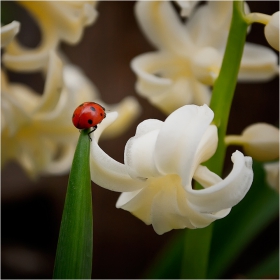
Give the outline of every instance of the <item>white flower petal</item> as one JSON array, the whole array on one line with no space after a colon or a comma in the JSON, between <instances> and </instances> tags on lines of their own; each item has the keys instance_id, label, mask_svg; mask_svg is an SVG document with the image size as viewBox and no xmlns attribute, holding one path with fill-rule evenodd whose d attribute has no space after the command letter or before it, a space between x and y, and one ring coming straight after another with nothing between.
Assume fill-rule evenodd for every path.
<instances>
[{"instance_id":1,"label":"white flower petal","mask_svg":"<svg viewBox=\"0 0 280 280\"><path fill-rule=\"evenodd\" d=\"M192 69L194 74L199 81L207 85L213 85L217 77L218 77L221 64L222 60L222 55L215 49L211 47L205 47L207 48L202 48L202 49L195 53L194 57L192 60Z\"/></svg>"},{"instance_id":2,"label":"white flower petal","mask_svg":"<svg viewBox=\"0 0 280 280\"><path fill-rule=\"evenodd\" d=\"M75 146L73 145L64 145L66 146L62 146L59 152L59 157L54 159L44 168L43 173L45 173L49 175L60 175L68 173L71 167L72 162L73 160L73 156L75 152Z\"/></svg>"},{"instance_id":3,"label":"white flower petal","mask_svg":"<svg viewBox=\"0 0 280 280\"><path fill-rule=\"evenodd\" d=\"M124 161L128 171L129 175L133 178L143 178L156 177L160 175L155 165L153 154L155 147L159 130L155 130L141 136L137 136L130 138L125 147L125 157Z\"/></svg>"},{"instance_id":4,"label":"white flower petal","mask_svg":"<svg viewBox=\"0 0 280 280\"><path fill-rule=\"evenodd\" d=\"M209 1L204 5L198 7L196 11L190 16L186 25L186 31L189 35L194 45L195 50L205 47L211 47L215 48L221 52L225 47L226 42L230 25L231 16L232 12L232 1Z\"/></svg>"},{"instance_id":5,"label":"white flower petal","mask_svg":"<svg viewBox=\"0 0 280 280\"><path fill-rule=\"evenodd\" d=\"M272 15L270 20L268 24L265 26L264 30L265 36L269 44L275 49L279 51L279 11Z\"/></svg>"},{"instance_id":6,"label":"white flower petal","mask_svg":"<svg viewBox=\"0 0 280 280\"><path fill-rule=\"evenodd\" d=\"M156 47L163 50L171 50L176 53L185 53L188 48L192 44L188 37L188 34L186 33L183 25L180 21L174 10L171 5L168 1L137 1L135 8L135 13L141 28L152 44Z\"/></svg>"},{"instance_id":7,"label":"white flower petal","mask_svg":"<svg viewBox=\"0 0 280 280\"><path fill-rule=\"evenodd\" d=\"M158 120L152 119L141 122L137 127L135 136L129 139L125 147L124 157L124 161L128 171L129 175L133 178L139 178L154 177L159 175L159 174L155 166L153 155L154 147L158 134L158 132L164 122Z\"/></svg>"},{"instance_id":8,"label":"white flower petal","mask_svg":"<svg viewBox=\"0 0 280 280\"><path fill-rule=\"evenodd\" d=\"M232 207L241 201L249 189L253 180L252 161L251 157L245 157L241 152L237 151L232 155L232 160L234 164L233 168L230 174L223 180L212 186L202 190L194 190L189 187L187 190L188 194L188 198L193 208L199 212L204 213L208 213L215 212ZM206 180L206 177L201 179ZM200 176L204 176L202 173ZM206 174L207 177L210 176Z\"/></svg>"},{"instance_id":9,"label":"white flower petal","mask_svg":"<svg viewBox=\"0 0 280 280\"><path fill-rule=\"evenodd\" d=\"M11 23L1 27L1 48L2 48L8 45L14 38L19 31L20 27L20 23L16 21L11 22Z\"/></svg>"},{"instance_id":10,"label":"white flower petal","mask_svg":"<svg viewBox=\"0 0 280 280\"><path fill-rule=\"evenodd\" d=\"M200 107L195 105L187 105L180 108L170 115L166 120L160 131L155 148L155 160L158 170L163 174L177 174L181 176L183 186L189 185L196 167L194 164L196 153L201 140L213 118L214 115L212 110L206 105Z\"/></svg>"},{"instance_id":11,"label":"white flower petal","mask_svg":"<svg viewBox=\"0 0 280 280\"><path fill-rule=\"evenodd\" d=\"M72 44L77 43L81 38L84 27L92 23L96 17L97 13L95 10L96 1L57 1L19 1L18 3L24 7L34 18L38 23L41 30L42 39L38 47L31 49L23 46L15 40L10 43L7 47L3 59L5 66L15 71L25 71L40 70L46 66L49 51L56 49L61 40Z\"/></svg>"},{"instance_id":12,"label":"white flower petal","mask_svg":"<svg viewBox=\"0 0 280 280\"><path fill-rule=\"evenodd\" d=\"M245 45L240 68L239 75L238 77L239 81L254 82L254 81L259 82L266 81L271 79L276 76L279 72L278 67L278 58L276 54L272 50L268 48L263 46L250 43L246 43Z\"/></svg>"},{"instance_id":13,"label":"white flower petal","mask_svg":"<svg viewBox=\"0 0 280 280\"><path fill-rule=\"evenodd\" d=\"M55 52L50 52L49 58L48 71L45 86L43 95L40 101L40 103L36 109L36 112L45 113L46 113L53 110L56 106L60 97L60 96L62 89L63 84L62 69L62 63L60 59L58 57Z\"/></svg>"},{"instance_id":14,"label":"white flower petal","mask_svg":"<svg viewBox=\"0 0 280 280\"><path fill-rule=\"evenodd\" d=\"M136 98L135 98L131 96L127 96L117 104L106 104L103 102L99 102L105 107L107 111L114 111L118 112L118 118L109 126L106 129L102 135L102 139L104 139L116 137L122 134L127 128L131 126L131 125L139 115L141 111L141 108Z\"/></svg>"},{"instance_id":15,"label":"white flower petal","mask_svg":"<svg viewBox=\"0 0 280 280\"><path fill-rule=\"evenodd\" d=\"M92 181L101 186L107 189L120 192L132 191L135 190L140 189L146 186L146 184L144 181L136 180L132 179L128 174L125 165L120 163L116 161L110 157L98 146L96 138L99 138L94 135L91 144L90 168L91 172L91 177ZM107 114L107 116L104 120L99 126L96 132L103 129L117 118L117 113L112 112Z\"/></svg>"}]
</instances>

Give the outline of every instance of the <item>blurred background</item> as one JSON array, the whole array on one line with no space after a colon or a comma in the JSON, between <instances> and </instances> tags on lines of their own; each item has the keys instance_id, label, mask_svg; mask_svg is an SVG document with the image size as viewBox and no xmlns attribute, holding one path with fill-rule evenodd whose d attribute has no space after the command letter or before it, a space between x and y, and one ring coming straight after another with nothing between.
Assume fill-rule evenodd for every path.
<instances>
[{"instance_id":1,"label":"blurred background","mask_svg":"<svg viewBox=\"0 0 280 280\"><path fill-rule=\"evenodd\" d=\"M68 179L68 175L47 177L43 176L33 182L16 163L11 162L1 168L1 235L2 239L1 254L1 278L52 278L52 273L60 224ZM106 103L116 103L129 95L135 96L142 107L142 113L132 126L120 137L100 142L101 147L112 157L118 161L123 162L124 147L128 139L134 135L137 124L145 119L152 118L163 120L167 117L147 101L136 94L135 85L136 78L129 65L131 60L136 56L153 49L139 29L133 13L135 1L101 1L98 5L99 18L92 26L85 28L83 37L79 44L73 46L62 43L61 48L73 64L79 66L99 90L102 98ZM93 271L92 278L142 278L145 271L155 259L160 250L175 234L175 230L160 236L156 234L151 226L147 226L128 212L114 207L120 193L108 191L92 183L94 239ZM278 126L279 114L279 79L276 78L266 83L238 83L232 107L228 129L228 134L240 134L245 127L256 122L266 122ZM229 278L239 278L244 273L248 259L253 263L257 263L264 250L279 247L279 225L278 218L244 249L244 252L224 277ZM16 20L21 21L21 29L18 35L19 40L28 47L35 47L40 40L40 31L33 20L25 10L12 1L1 1L1 17L7 23ZM21 74L8 71L10 80L28 84L38 92L43 92L44 81L40 73ZM279 1L248 1L251 11L272 14L279 10ZM262 25L254 24L246 41L248 41L268 46L264 36ZM231 147L228 151L225 170L231 168L230 155L238 147Z\"/></svg>"}]
</instances>

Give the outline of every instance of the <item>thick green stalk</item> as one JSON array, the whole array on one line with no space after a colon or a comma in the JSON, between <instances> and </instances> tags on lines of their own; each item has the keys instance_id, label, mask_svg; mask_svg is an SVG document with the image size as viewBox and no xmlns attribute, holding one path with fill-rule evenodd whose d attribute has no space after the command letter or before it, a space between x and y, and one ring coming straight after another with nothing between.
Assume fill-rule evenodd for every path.
<instances>
[{"instance_id":1,"label":"thick green stalk","mask_svg":"<svg viewBox=\"0 0 280 280\"><path fill-rule=\"evenodd\" d=\"M219 175L221 175L225 157L226 147L224 140L226 132L231 105L235 89L241 60L247 32L247 25L243 17L243 1L234 1L233 8L232 20L224 56L219 76L214 85L210 107L214 112L215 116L213 122L217 127L219 140L218 147L215 154L206 164L209 169ZM202 279L207 277L208 263L213 226L211 225L205 228L193 230L186 230L183 259L182 257L181 276L182 279Z\"/></svg>"},{"instance_id":2,"label":"thick green stalk","mask_svg":"<svg viewBox=\"0 0 280 280\"><path fill-rule=\"evenodd\" d=\"M61 224L57 248L54 270L53 278L58 279L91 279L92 262L93 232L92 201L89 161L90 142L87 130L82 130L80 136L76 149L69 178L65 202Z\"/></svg>"}]
</instances>

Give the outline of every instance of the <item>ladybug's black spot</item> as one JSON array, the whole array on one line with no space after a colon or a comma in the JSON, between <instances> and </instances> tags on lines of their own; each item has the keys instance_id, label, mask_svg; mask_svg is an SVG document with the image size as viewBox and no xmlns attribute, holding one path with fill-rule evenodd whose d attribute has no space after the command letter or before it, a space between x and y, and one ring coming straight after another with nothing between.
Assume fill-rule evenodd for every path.
<instances>
[{"instance_id":1,"label":"ladybug's black spot","mask_svg":"<svg viewBox=\"0 0 280 280\"><path fill-rule=\"evenodd\" d=\"M72 118L76 117L75 116L74 112Z\"/></svg>"},{"instance_id":2,"label":"ladybug's black spot","mask_svg":"<svg viewBox=\"0 0 280 280\"><path fill-rule=\"evenodd\" d=\"M100 113L100 116L103 116L103 113Z\"/></svg>"},{"instance_id":3,"label":"ladybug's black spot","mask_svg":"<svg viewBox=\"0 0 280 280\"><path fill-rule=\"evenodd\" d=\"M89 124L92 124L93 122L90 118L88 121Z\"/></svg>"},{"instance_id":4,"label":"ladybug's black spot","mask_svg":"<svg viewBox=\"0 0 280 280\"><path fill-rule=\"evenodd\" d=\"M92 111L96 111L94 107L91 106L90 108Z\"/></svg>"}]
</instances>

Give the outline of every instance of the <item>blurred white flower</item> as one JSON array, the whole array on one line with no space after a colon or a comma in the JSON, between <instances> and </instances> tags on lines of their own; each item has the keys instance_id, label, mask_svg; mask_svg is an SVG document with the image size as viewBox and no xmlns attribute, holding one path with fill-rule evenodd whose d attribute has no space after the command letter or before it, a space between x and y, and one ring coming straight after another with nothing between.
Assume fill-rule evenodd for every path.
<instances>
[{"instance_id":1,"label":"blurred white flower","mask_svg":"<svg viewBox=\"0 0 280 280\"><path fill-rule=\"evenodd\" d=\"M279 158L279 130L278 128L266 123L256 123L249 126L243 131L241 135L230 135L226 136L225 141L227 145L239 145L243 146L244 152L251 157L256 160L261 161L269 161L274 160Z\"/></svg>"},{"instance_id":2,"label":"blurred white flower","mask_svg":"<svg viewBox=\"0 0 280 280\"><path fill-rule=\"evenodd\" d=\"M4 73L2 71L1 97L2 97L1 111L2 151L2 165L9 160L15 160L19 162L32 178L41 173L54 174L61 174L69 171L79 133L72 123L72 116L73 112L78 105L86 101L97 101L103 104L95 87L83 74L81 70L70 64L63 65L55 52L51 52L49 58L46 80L44 91L41 96L25 85L13 83L9 83ZM139 114L140 109L136 100L132 97L128 97L118 104L112 105L106 105L106 109L111 108L116 109L119 113L120 117L108 128L107 136L112 137L123 132Z\"/></svg>"},{"instance_id":3,"label":"blurred white flower","mask_svg":"<svg viewBox=\"0 0 280 280\"><path fill-rule=\"evenodd\" d=\"M22 5L34 18L38 24L41 31L42 39L38 47L30 49L23 46L18 42L14 41L7 47L6 52L3 57L3 61L6 67L16 71L23 71L38 70L46 65L48 58L49 51L55 49L61 41L62 41L72 44L79 42L83 33L84 28L94 22L97 16L96 5L98 1L18 1L18 4Z\"/></svg>"},{"instance_id":4,"label":"blurred white flower","mask_svg":"<svg viewBox=\"0 0 280 280\"><path fill-rule=\"evenodd\" d=\"M1 26L1 48L6 46L13 40L15 36L19 31L20 27L20 23L16 21L11 22L11 23L4 26Z\"/></svg>"},{"instance_id":5,"label":"blurred white flower","mask_svg":"<svg viewBox=\"0 0 280 280\"><path fill-rule=\"evenodd\" d=\"M269 44L275 49L279 51L279 11L272 15L264 30L265 36Z\"/></svg>"},{"instance_id":6,"label":"blurred white flower","mask_svg":"<svg viewBox=\"0 0 280 280\"><path fill-rule=\"evenodd\" d=\"M135 7L135 11L138 22L144 34L157 51L142 54L132 59L131 66L137 77L136 89L139 94L149 99L150 102L168 114L183 105L193 103L199 105L208 104L210 100L210 91L209 86L213 84L219 73L230 25L232 10L232 1L210 1L206 4L197 8L184 24L177 15L169 1L138 1ZM277 57L275 53L268 48L246 42L240 69L239 80L244 81L266 81L278 74Z\"/></svg>"},{"instance_id":7,"label":"blurred white flower","mask_svg":"<svg viewBox=\"0 0 280 280\"><path fill-rule=\"evenodd\" d=\"M97 142L102 131L117 117L117 113L108 113L106 118L100 125L91 144L91 155L90 160L92 180L100 186L114 191L123 192L117 202L116 207L129 211L147 224L152 224L157 234L162 234L173 229L184 228L200 228L205 227L215 220L225 217L230 211L245 195L249 189L253 179L252 162L250 157L244 157L242 153L237 151L231 156L234 164L232 172L224 179L210 171L207 167L200 165L211 157L216 151L218 139L216 126L210 124L214 115L211 109L206 105L200 107L195 105L186 105L172 113L164 122L153 119L146 120L138 125L136 135L127 142L124 154L124 164L119 163L110 157L98 146ZM192 179L199 182L205 189L199 190L192 189Z\"/></svg>"},{"instance_id":8,"label":"blurred white flower","mask_svg":"<svg viewBox=\"0 0 280 280\"><path fill-rule=\"evenodd\" d=\"M267 163L264 164L264 169L266 173L266 180L269 186L275 190L279 192L279 161L275 162Z\"/></svg>"}]
</instances>

